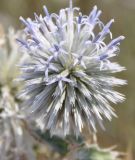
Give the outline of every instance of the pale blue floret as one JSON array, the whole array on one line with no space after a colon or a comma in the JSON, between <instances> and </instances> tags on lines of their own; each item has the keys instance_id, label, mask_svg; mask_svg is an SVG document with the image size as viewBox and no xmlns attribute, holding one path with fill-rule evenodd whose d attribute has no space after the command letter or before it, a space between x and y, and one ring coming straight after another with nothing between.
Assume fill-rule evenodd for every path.
<instances>
[{"instance_id":1,"label":"pale blue floret","mask_svg":"<svg viewBox=\"0 0 135 160\"><path fill-rule=\"evenodd\" d=\"M117 92L112 87L126 84L126 81L112 77L111 74L124 70L125 68L116 63L111 60L111 57L118 55L120 42L124 39L124 36L119 36L118 38L112 39L112 35L110 28L114 20L110 20L105 26L100 19L101 12L95 5L89 16L83 15L78 8L72 8L72 1L70 1L70 7L65 9L60 10L59 14L54 13L50 14L46 6L43 7L46 16L38 16L35 12L35 21L29 18L25 20L20 16L20 19L26 27L24 30L26 36L23 40L17 40L31 58L28 62L21 66L22 72L21 80L25 81L26 85L21 94L23 96L28 96L25 105L26 112L32 116L29 117L36 119L37 124L44 130L50 129L51 134L57 134L57 131L61 131L62 134L65 135L73 133L77 136L81 133L84 126L89 126L90 130L96 132L96 125L97 123L103 128L102 122L104 117L111 121L112 116L116 116L113 109L108 102L118 103L124 101L124 96ZM105 42L106 36L110 36L111 42L107 43ZM100 29L99 34L95 30L96 27Z\"/></svg>"},{"instance_id":2,"label":"pale blue floret","mask_svg":"<svg viewBox=\"0 0 135 160\"><path fill-rule=\"evenodd\" d=\"M99 18L102 12L99 10L98 12L97 6L94 6L93 10L90 14L88 18L90 25L91 23L94 27L95 25L96 24L98 23L96 22L100 22Z\"/></svg>"}]
</instances>

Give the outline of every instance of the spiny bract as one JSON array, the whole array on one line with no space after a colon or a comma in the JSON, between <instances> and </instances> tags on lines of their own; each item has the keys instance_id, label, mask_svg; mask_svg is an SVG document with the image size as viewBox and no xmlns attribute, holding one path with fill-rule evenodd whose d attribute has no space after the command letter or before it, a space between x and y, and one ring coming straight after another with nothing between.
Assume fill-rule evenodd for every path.
<instances>
[{"instance_id":1,"label":"spiny bract","mask_svg":"<svg viewBox=\"0 0 135 160\"><path fill-rule=\"evenodd\" d=\"M26 82L25 87L20 96L27 96L27 99L24 104L26 111L31 118L35 119L40 127L45 130L50 130L51 134L56 134L60 131L64 135L73 133L77 136L81 133L84 126L89 126L88 128L92 131L96 131L96 123L98 122L101 127L103 118L104 117L110 120L115 114L108 101L115 103L120 102L124 100L123 95L113 90L113 87L125 84L125 80L118 79L111 76L112 73L119 72L125 69L118 64L110 61L110 58L115 56L118 54L120 41L124 39L124 35L112 40L108 43L104 41L108 35L112 39L112 35L110 31L110 27L114 21L112 18L105 26L100 19L101 11L95 6L89 16L83 15L79 10L79 8L73 8L70 2L70 7L65 9L60 10L59 14L51 13L50 15L46 7L44 7L45 16L39 15L35 14L35 21L29 18L25 21L21 16L20 19L26 27L24 31L26 36L24 39L18 41L30 57L30 59L25 64L21 66L22 72L20 79Z\"/></svg>"},{"instance_id":2,"label":"spiny bract","mask_svg":"<svg viewBox=\"0 0 135 160\"><path fill-rule=\"evenodd\" d=\"M76 151L75 154L76 160L121 160L121 158L120 157L125 155L123 154L113 150L114 148L115 147L104 149L100 148L97 144L91 144L91 146L84 147Z\"/></svg>"}]
</instances>

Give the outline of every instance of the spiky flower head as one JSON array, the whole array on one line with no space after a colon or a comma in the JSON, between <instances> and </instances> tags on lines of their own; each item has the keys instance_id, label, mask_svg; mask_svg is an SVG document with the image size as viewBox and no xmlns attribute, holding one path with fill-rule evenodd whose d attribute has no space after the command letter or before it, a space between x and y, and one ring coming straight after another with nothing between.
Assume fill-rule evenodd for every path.
<instances>
[{"instance_id":1,"label":"spiky flower head","mask_svg":"<svg viewBox=\"0 0 135 160\"><path fill-rule=\"evenodd\" d=\"M16 97L16 95L21 85L18 84L14 82L14 79L18 77L19 71L18 67L16 66L19 60L21 64L21 62L24 57L19 55L18 45L16 43L16 38L20 36L20 32L15 32L13 28L10 28L7 34L6 35L4 31L1 26L0 31L0 160L22 159L27 160L35 160L34 155L33 149L32 142L28 133L25 129L23 121L23 118L19 111L19 104L20 100Z\"/></svg>"},{"instance_id":2,"label":"spiky flower head","mask_svg":"<svg viewBox=\"0 0 135 160\"><path fill-rule=\"evenodd\" d=\"M120 41L124 39L124 36L117 37L109 42L105 42L108 35L112 40L112 34L110 31L110 27L114 21L112 18L105 26L99 18L101 14L101 12L95 5L92 11L88 16L82 14L79 10L79 8L72 8L72 3L70 0L70 7L65 9L60 10L59 14L54 13L50 14L45 6L44 7L45 16L35 14L35 21L29 18L25 20L20 16L20 20L26 25L25 32L26 38L18 41L30 57L30 60L21 66L22 72L20 79L26 82L25 87L21 94L23 96L27 96L24 106L26 106L26 113L38 123L43 130L50 130L51 134L56 134L58 130L65 135L73 133L77 135L82 132L82 128L86 125L92 131L96 131L96 122L101 126L104 117L110 120L115 114L109 103L110 102L116 103L124 100L123 95L113 90L113 87L125 84L125 81L115 78L111 76L112 73L119 72L125 69L115 62L111 62L111 58L118 55Z\"/></svg>"}]
</instances>

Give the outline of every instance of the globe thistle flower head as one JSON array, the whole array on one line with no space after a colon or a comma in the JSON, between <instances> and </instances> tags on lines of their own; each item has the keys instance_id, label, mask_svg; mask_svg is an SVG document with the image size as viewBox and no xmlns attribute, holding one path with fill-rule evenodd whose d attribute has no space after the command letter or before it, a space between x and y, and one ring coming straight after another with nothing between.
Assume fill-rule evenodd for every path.
<instances>
[{"instance_id":1,"label":"globe thistle flower head","mask_svg":"<svg viewBox=\"0 0 135 160\"><path fill-rule=\"evenodd\" d=\"M19 48L17 44L16 43L16 38L20 36L20 32L15 32L13 28L9 28L8 33L6 34L1 26L0 31L0 160L2 160L21 159L23 157L24 160L35 160L34 151L33 153L32 146L33 148L32 143L30 136L26 130L25 132L24 125L24 116L22 116L20 112L19 107L21 100L16 97L17 92L18 92L21 87L21 84L14 83L14 79L18 76L19 72L19 68L16 66L19 60L20 64L24 59L24 56L21 56L17 53L19 53Z\"/></svg>"},{"instance_id":2,"label":"globe thistle flower head","mask_svg":"<svg viewBox=\"0 0 135 160\"><path fill-rule=\"evenodd\" d=\"M70 7L65 9L61 9L58 15L54 13L50 14L45 6L43 8L46 15L44 16L35 14L35 20L19 18L26 27L24 30L26 38L18 41L30 57L30 59L25 64L21 65L22 73L20 79L26 82L24 90L19 95L28 97L24 104L26 111L30 117L36 119L38 125L44 130L49 129L52 135L57 133L59 131L65 135L73 133L77 135L81 133L84 126L89 126L88 128L92 131L96 131L96 123L103 127L102 122L104 117L111 120L112 116L115 116L114 109L110 106L109 102L117 103L118 102L122 102L124 99L123 95L113 90L113 87L125 84L125 80L118 79L111 76L112 73L119 72L125 69L125 68L116 63L111 61L111 58L118 55L120 42L124 39L124 36L119 36L118 38L112 39L112 35L110 28L114 20L110 20L105 26L100 19L101 12L95 5L92 11L88 16L82 14L79 10L79 8L72 8L72 3L70 0ZM112 40L108 44L106 39L109 35Z\"/></svg>"}]
</instances>

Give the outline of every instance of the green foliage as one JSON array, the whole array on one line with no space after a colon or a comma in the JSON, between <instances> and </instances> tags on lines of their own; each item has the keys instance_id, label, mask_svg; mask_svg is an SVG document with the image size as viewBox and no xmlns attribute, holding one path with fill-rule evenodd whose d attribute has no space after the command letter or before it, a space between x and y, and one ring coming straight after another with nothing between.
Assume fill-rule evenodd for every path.
<instances>
[{"instance_id":1,"label":"green foliage","mask_svg":"<svg viewBox=\"0 0 135 160\"><path fill-rule=\"evenodd\" d=\"M45 131L47 132L43 133L39 130L36 131L37 135L41 138L39 139L43 139L41 140L44 141L49 145L53 148L52 149L56 151L57 152L58 152L63 155L64 153L65 155L68 151L68 143L61 138L56 136L51 137L50 133L48 132L50 131Z\"/></svg>"},{"instance_id":2,"label":"green foliage","mask_svg":"<svg viewBox=\"0 0 135 160\"><path fill-rule=\"evenodd\" d=\"M74 144L79 145L83 144L83 138L81 137L76 138L76 137L71 135L66 137L67 138L63 138L55 135L53 136L51 136L49 131L44 132L40 132L42 131L38 129L34 131L34 129L32 132L35 132L38 139L43 143L47 143L52 149L53 150L56 152L57 152L61 155L66 155L69 151L69 145L70 145Z\"/></svg>"},{"instance_id":3,"label":"green foliage","mask_svg":"<svg viewBox=\"0 0 135 160\"><path fill-rule=\"evenodd\" d=\"M102 149L97 146L98 145L92 145L89 147L87 147L79 149L76 154L76 158L78 158L75 160L120 160L118 159L119 153L108 149Z\"/></svg>"}]
</instances>

